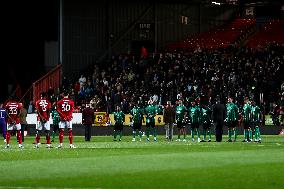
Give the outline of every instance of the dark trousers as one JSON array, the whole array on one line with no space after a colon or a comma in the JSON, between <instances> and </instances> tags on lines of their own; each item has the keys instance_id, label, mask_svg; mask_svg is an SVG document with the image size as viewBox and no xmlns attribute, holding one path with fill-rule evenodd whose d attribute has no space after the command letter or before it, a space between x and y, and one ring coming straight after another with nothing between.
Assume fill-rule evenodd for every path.
<instances>
[{"instance_id":1,"label":"dark trousers","mask_svg":"<svg viewBox=\"0 0 284 189\"><path fill-rule=\"evenodd\" d=\"M223 129L223 123L219 123L221 122L218 123L218 121L215 125L216 125L215 129L216 133L216 142L221 142L222 141Z\"/></svg>"},{"instance_id":2,"label":"dark trousers","mask_svg":"<svg viewBox=\"0 0 284 189\"><path fill-rule=\"evenodd\" d=\"M91 137L91 125L85 125L85 141L90 141Z\"/></svg>"},{"instance_id":3,"label":"dark trousers","mask_svg":"<svg viewBox=\"0 0 284 189\"><path fill-rule=\"evenodd\" d=\"M24 132L25 130L27 125L25 124L21 124L21 132L22 138L22 142L24 142Z\"/></svg>"}]
</instances>

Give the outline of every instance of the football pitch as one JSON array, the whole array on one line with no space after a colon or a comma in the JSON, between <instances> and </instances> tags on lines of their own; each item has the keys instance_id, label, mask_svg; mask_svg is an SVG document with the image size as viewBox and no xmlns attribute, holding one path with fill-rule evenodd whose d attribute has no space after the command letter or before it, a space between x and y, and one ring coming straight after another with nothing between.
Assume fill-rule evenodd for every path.
<instances>
[{"instance_id":1,"label":"football pitch","mask_svg":"<svg viewBox=\"0 0 284 189\"><path fill-rule=\"evenodd\" d=\"M83 189L92 188L103 189L114 188L118 189L131 188L172 188L192 188L201 189L208 188L213 189L217 188L244 189L267 189L284 188L284 136L262 136L262 143L226 142L219 143L213 142L198 143L189 141L185 142L168 142L164 140L164 136L158 136L159 142L145 142L145 138L140 142L131 142L131 136L125 136L121 142L113 142L111 136L93 137L91 142L85 142L83 137L74 137L74 143L77 149L69 149L68 138L64 138L64 148L60 149L52 148L47 150L44 144L38 149L33 148L34 137L25 138L24 149L18 149L15 136L11 137L12 148L4 150L4 144L0 150L0 165L1 169L0 182L0 188L12 189L47 188L79 188ZM52 145L57 147L57 142ZM240 136L239 141L244 137Z\"/></svg>"}]
</instances>

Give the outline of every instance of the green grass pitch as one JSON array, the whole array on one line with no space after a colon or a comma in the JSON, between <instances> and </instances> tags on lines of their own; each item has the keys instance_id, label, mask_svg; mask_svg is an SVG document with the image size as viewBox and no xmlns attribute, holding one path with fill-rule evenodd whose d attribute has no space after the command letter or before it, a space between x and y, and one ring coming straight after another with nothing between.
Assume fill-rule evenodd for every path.
<instances>
[{"instance_id":1,"label":"green grass pitch","mask_svg":"<svg viewBox=\"0 0 284 189\"><path fill-rule=\"evenodd\" d=\"M12 148L4 150L4 144L0 150L0 188L10 189L49 188L79 188L83 189L90 188L106 189L110 188L123 189L128 188L143 189L168 188L172 189L181 188L212 189L219 188L242 189L267 189L284 188L284 136L262 136L262 143L246 143L240 142L230 143L224 142L198 143L189 141L185 142L166 142L163 136L158 137L159 141L146 143L144 137L142 142L131 142L131 136L124 136L122 142L113 142L111 136L93 137L91 142L85 142L83 137L75 137L74 142L76 149L69 149L68 139L65 135L63 149L46 149L44 144L40 149L33 149L33 137L26 138L23 149L18 150L15 135L11 139Z\"/></svg>"}]
</instances>

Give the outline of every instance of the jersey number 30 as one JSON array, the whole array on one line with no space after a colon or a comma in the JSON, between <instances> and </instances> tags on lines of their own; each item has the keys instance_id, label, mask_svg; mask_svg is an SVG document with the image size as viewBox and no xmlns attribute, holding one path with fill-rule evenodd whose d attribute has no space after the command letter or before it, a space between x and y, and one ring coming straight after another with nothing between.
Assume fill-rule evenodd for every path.
<instances>
[{"instance_id":1,"label":"jersey number 30","mask_svg":"<svg viewBox=\"0 0 284 189\"><path fill-rule=\"evenodd\" d=\"M63 104L62 105L62 111L65 112L71 111L70 110L71 108L70 104L65 103Z\"/></svg>"}]
</instances>

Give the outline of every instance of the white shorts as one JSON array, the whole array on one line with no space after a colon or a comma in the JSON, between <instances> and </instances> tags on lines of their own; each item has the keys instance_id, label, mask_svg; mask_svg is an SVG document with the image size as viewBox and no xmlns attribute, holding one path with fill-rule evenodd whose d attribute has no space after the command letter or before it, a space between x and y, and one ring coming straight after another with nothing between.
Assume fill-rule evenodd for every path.
<instances>
[{"instance_id":1,"label":"white shorts","mask_svg":"<svg viewBox=\"0 0 284 189\"><path fill-rule=\"evenodd\" d=\"M36 130L42 130L44 128L46 130L50 130L50 125L49 121L48 121L44 123L40 121L38 121L36 126Z\"/></svg>"},{"instance_id":2,"label":"white shorts","mask_svg":"<svg viewBox=\"0 0 284 189\"><path fill-rule=\"evenodd\" d=\"M72 122L70 121L60 121L59 123L59 127L60 129L64 129L66 127L72 129Z\"/></svg>"},{"instance_id":3,"label":"white shorts","mask_svg":"<svg viewBox=\"0 0 284 189\"><path fill-rule=\"evenodd\" d=\"M16 124L11 124L13 123L7 125L7 129L8 131L15 130L21 130L21 124L20 123Z\"/></svg>"}]
</instances>

